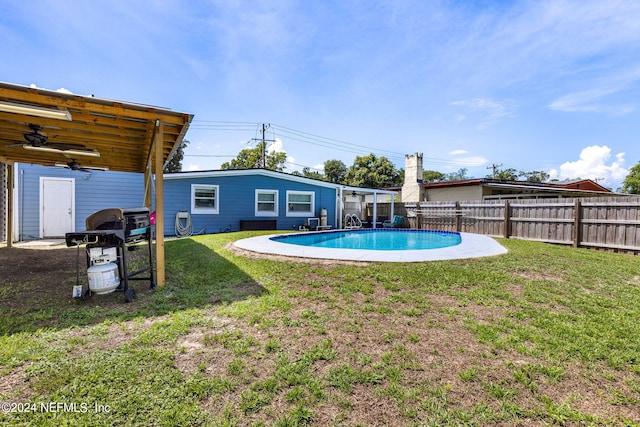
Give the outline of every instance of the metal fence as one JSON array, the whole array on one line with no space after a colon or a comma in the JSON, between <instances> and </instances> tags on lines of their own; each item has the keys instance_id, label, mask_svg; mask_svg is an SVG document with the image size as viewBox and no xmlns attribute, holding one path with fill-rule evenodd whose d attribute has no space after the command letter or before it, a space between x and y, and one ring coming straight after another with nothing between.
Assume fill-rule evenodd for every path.
<instances>
[{"instance_id":1,"label":"metal fence","mask_svg":"<svg viewBox=\"0 0 640 427\"><path fill-rule=\"evenodd\" d=\"M412 228L456 231L482 234L497 237L512 238L568 245L640 253L640 197L608 197L602 198L507 200L449 202L429 202L417 204L394 203L394 214L405 216L405 226ZM390 216L390 204L378 204L377 210L378 214Z\"/></svg>"}]
</instances>

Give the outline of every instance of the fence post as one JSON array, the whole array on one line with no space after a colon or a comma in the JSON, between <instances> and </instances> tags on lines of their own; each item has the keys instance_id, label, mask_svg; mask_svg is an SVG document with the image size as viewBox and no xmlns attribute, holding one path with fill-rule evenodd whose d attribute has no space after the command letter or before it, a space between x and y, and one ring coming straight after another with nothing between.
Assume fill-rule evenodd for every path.
<instances>
[{"instance_id":1,"label":"fence post","mask_svg":"<svg viewBox=\"0 0 640 427\"><path fill-rule=\"evenodd\" d=\"M578 247L580 243L580 233L581 211L581 203L580 199L576 198L575 200L574 211L573 237L573 247Z\"/></svg>"},{"instance_id":2,"label":"fence post","mask_svg":"<svg viewBox=\"0 0 640 427\"><path fill-rule=\"evenodd\" d=\"M457 232L461 232L461 223L462 213L460 207L460 202L456 200L455 207L455 229Z\"/></svg>"},{"instance_id":3,"label":"fence post","mask_svg":"<svg viewBox=\"0 0 640 427\"><path fill-rule=\"evenodd\" d=\"M505 200L504 203L504 211L503 232L503 237L505 238L509 238L510 232L509 234L510 226L510 205L509 200Z\"/></svg>"}]
</instances>

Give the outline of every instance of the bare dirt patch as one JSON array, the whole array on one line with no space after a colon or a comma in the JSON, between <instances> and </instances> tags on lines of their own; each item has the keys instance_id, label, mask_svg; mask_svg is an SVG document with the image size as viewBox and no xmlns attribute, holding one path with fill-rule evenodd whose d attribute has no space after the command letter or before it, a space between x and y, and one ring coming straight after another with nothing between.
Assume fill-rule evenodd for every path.
<instances>
[{"instance_id":1,"label":"bare dirt patch","mask_svg":"<svg viewBox=\"0 0 640 427\"><path fill-rule=\"evenodd\" d=\"M72 290L74 285L79 284L87 288L86 258L84 247L78 253L76 248L68 248L63 245L44 247L0 247L0 306L19 315L49 308L58 310L62 307L70 309L88 304L107 309L119 308L119 310L132 311L137 308L137 303L125 304L123 294L119 292L103 295L97 295L85 301L72 299ZM133 263L147 258L143 251L133 251L127 254L128 260ZM149 285L142 281L134 285L139 298L149 291ZM45 327L56 326L45 322L38 326Z\"/></svg>"}]
</instances>

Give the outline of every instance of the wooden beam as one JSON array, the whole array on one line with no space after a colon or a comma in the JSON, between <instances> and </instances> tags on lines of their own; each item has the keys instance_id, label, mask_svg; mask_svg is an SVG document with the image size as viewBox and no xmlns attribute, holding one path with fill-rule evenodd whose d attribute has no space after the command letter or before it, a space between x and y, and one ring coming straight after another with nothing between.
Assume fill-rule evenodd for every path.
<instances>
[{"instance_id":1,"label":"wooden beam","mask_svg":"<svg viewBox=\"0 0 640 427\"><path fill-rule=\"evenodd\" d=\"M163 139L164 125L162 121L158 119L156 123L156 130L154 140L154 156L155 154L154 170L156 181L155 187L156 233L156 263L157 269L156 278L157 286L164 286L165 282L165 269L164 246L164 202L163 179Z\"/></svg>"},{"instance_id":2,"label":"wooden beam","mask_svg":"<svg viewBox=\"0 0 640 427\"><path fill-rule=\"evenodd\" d=\"M173 112L163 108L94 98L59 93L43 90L28 88L25 90L18 90L6 89L0 86L0 97L15 102L15 101L27 103L47 108L53 108L75 110L88 110L93 113L122 118L147 120L152 115L161 116L163 121L169 124L184 125L185 121L184 117L184 113ZM73 118L73 111L71 112Z\"/></svg>"},{"instance_id":3,"label":"wooden beam","mask_svg":"<svg viewBox=\"0 0 640 427\"><path fill-rule=\"evenodd\" d=\"M8 194L7 203L7 240L6 238L7 247L9 248L13 247L13 243L14 215L13 209L14 205L13 201L14 185L14 167L13 163L8 163L7 166L6 174Z\"/></svg>"},{"instance_id":4,"label":"wooden beam","mask_svg":"<svg viewBox=\"0 0 640 427\"><path fill-rule=\"evenodd\" d=\"M151 167L152 162L150 157L148 157L147 167L145 168L144 177L144 206L150 209L151 213L152 205L152 191L153 179Z\"/></svg>"}]
</instances>

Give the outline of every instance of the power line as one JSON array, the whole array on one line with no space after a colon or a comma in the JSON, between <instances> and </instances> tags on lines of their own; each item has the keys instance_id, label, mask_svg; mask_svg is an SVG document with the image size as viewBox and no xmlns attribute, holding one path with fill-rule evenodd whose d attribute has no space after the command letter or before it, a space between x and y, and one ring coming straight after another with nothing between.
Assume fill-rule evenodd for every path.
<instances>
[{"instance_id":1,"label":"power line","mask_svg":"<svg viewBox=\"0 0 640 427\"><path fill-rule=\"evenodd\" d=\"M332 138L326 137L311 133L276 124L270 124L271 128L274 133L274 140L276 131L281 139L295 141L303 143L358 155L365 155L372 153L395 159L399 162L403 162L405 153L382 149L372 148L366 145L354 143ZM256 137L251 140L258 140L257 136L260 131L261 123L251 122L235 122L203 120L194 120L195 124L190 127L199 130L222 131L242 131L246 132L255 131ZM425 157L422 163L444 166L455 166L459 167L466 166L465 161L433 158L429 157Z\"/></svg>"}]
</instances>

